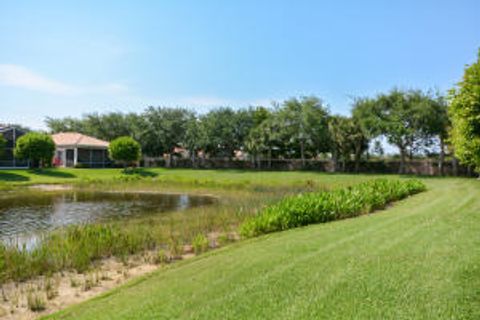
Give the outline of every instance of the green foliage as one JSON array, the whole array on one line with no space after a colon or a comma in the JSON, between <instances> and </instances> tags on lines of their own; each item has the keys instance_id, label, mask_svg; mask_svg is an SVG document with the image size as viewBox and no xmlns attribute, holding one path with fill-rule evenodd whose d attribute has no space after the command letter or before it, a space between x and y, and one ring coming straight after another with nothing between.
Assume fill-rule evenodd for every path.
<instances>
[{"instance_id":1,"label":"green foliage","mask_svg":"<svg viewBox=\"0 0 480 320\"><path fill-rule=\"evenodd\" d=\"M379 94L376 98L359 99L355 101L352 113L354 118L357 119L362 126L367 131L371 138L377 137L382 135L386 137L388 142L398 147L401 158L400 174L404 172L404 165L406 158L408 152L412 153L423 147L428 138L435 134L444 136L445 126L447 121L445 116L440 117L441 112L445 110L444 105L440 96L435 97L429 93L425 93L419 90L411 90L405 91L394 89L386 94Z\"/></svg>"},{"instance_id":2,"label":"green foliage","mask_svg":"<svg viewBox=\"0 0 480 320\"><path fill-rule=\"evenodd\" d=\"M16 157L22 159L30 160L33 167L42 166L49 166L53 157L55 150L55 145L50 135L45 134L36 132L29 132L17 139L15 148L14 152Z\"/></svg>"},{"instance_id":3,"label":"green foliage","mask_svg":"<svg viewBox=\"0 0 480 320\"><path fill-rule=\"evenodd\" d=\"M206 134L204 128L196 117L192 116L187 122L185 126L185 132L182 139L181 138L180 144L189 151L193 161L196 154L206 143L207 139Z\"/></svg>"},{"instance_id":4,"label":"green foliage","mask_svg":"<svg viewBox=\"0 0 480 320\"><path fill-rule=\"evenodd\" d=\"M329 119L329 123L328 125L331 144L332 156L335 168L339 159L342 161L342 168L344 172L345 170L346 161L350 160L352 154L355 156L356 170L358 170L358 165L361 156L366 149L368 149L368 142L367 133L356 119L342 116L334 116Z\"/></svg>"},{"instance_id":5,"label":"green foliage","mask_svg":"<svg viewBox=\"0 0 480 320\"><path fill-rule=\"evenodd\" d=\"M77 132L96 137L103 140L110 141L121 136L133 136L136 140L141 141L141 135L145 126L143 117L137 114L133 113L124 114L119 112L112 112L104 114L93 113L84 115L81 119L77 119L68 117L61 119L47 117L45 122L52 133L67 132Z\"/></svg>"},{"instance_id":6,"label":"green foliage","mask_svg":"<svg viewBox=\"0 0 480 320\"><path fill-rule=\"evenodd\" d=\"M186 109L182 108L159 108L149 107L141 116L144 122L144 126L141 133L142 148L145 154L152 156L163 156L164 153L172 153L174 147L180 145L185 139L185 134L189 125L191 125L190 121L194 116L194 114Z\"/></svg>"},{"instance_id":7,"label":"green foliage","mask_svg":"<svg viewBox=\"0 0 480 320\"><path fill-rule=\"evenodd\" d=\"M480 173L480 49L477 61L465 69L463 80L459 83L457 88L450 91L450 100L449 113L452 123L450 140L454 147L455 154L463 164L474 166Z\"/></svg>"},{"instance_id":8,"label":"green foliage","mask_svg":"<svg viewBox=\"0 0 480 320\"><path fill-rule=\"evenodd\" d=\"M252 110L240 110L236 111L231 108L219 108L209 112L200 118L200 122L206 138L204 146L206 151L214 156L223 156L232 157L234 150L241 150L244 146L245 140L254 124Z\"/></svg>"},{"instance_id":9,"label":"green foliage","mask_svg":"<svg viewBox=\"0 0 480 320\"><path fill-rule=\"evenodd\" d=\"M237 108L223 107L214 109L203 115L198 115L184 108L149 107L142 113L128 113L87 114L80 119L68 118L61 119L47 118L46 122L52 132L69 131L76 131L110 141L121 136L130 136L140 142L144 154L157 157L172 153L175 147L181 146L190 152L191 160L195 164L195 156L200 150L212 157L232 157L236 150L247 151L251 158L260 164L262 159L276 159L295 158L304 160L314 158L323 153L336 153L336 157L345 159L347 153L334 136L332 141L329 129L329 110L320 98L313 96L287 99L269 109L262 107ZM372 98L355 100L353 107L352 118L347 126L339 126L339 134L345 138L345 145L351 144L350 156L354 155L357 169L361 156L368 146L369 139L382 135L399 148L403 163L408 152L412 154L437 143L439 137L442 151L449 122L445 110L445 103L441 96L414 90L403 91L396 89Z\"/></svg>"},{"instance_id":10,"label":"green foliage","mask_svg":"<svg viewBox=\"0 0 480 320\"><path fill-rule=\"evenodd\" d=\"M282 107L279 111L278 115L282 130L280 132L285 145L290 151L290 156L305 159L307 153L314 156L321 152L328 150L328 111L321 100L313 96L300 98L300 100L295 98L285 101Z\"/></svg>"},{"instance_id":11,"label":"green foliage","mask_svg":"<svg viewBox=\"0 0 480 320\"><path fill-rule=\"evenodd\" d=\"M7 145L7 141L6 140L3 136L3 135L0 134L0 156L2 156L4 154L6 145Z\"/></svg>"},{"instance_id":12,"label":"green foliage","mask_svg":"<svg viewBox=\"0 0 480 320\"><path fill-rule=\"evenodd\" d=\"M199 254L207 251L209 246L209 242L207 237L203 234L197 234L199 235L195 236L192 242L192 246L195 253L195 254Z\"/></svg>"},{"instance_id":13,"label":"green foliage","mask_svg":"<svg viewBox=\"0 0 480 320\"><path fill-rule=\"evenodd\" d=\"M366 182L346 188L327 192L302 194L286 198L278 203L266 208L255 217L243 224L240 231L243 236L250 237L261 234L284 230L314 223L320 223L357 216L384 208L388 203L402 199L408 196L426 190L425 185L418 180L399 181L395 180L378 179Z\"/></svg>"},{"instance_id":14,"label":"green foliage","mask_svg":"<svg viewBox=\"0 0 480 320\"><path fill-rule=\"evenodd\" d=\"M140 160L141 156L141 147L139 143L130 137L124 136L126 137L121 137L117 138L110 143L109 148L109 154L110 158L116 161L123 163L125 167L128 163L133 163Z\"/></svg>"}]
</instances>

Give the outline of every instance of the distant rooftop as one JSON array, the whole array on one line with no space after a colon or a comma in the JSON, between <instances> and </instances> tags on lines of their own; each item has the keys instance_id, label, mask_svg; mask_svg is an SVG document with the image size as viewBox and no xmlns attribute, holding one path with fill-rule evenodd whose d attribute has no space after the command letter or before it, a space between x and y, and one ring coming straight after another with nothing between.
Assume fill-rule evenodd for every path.
<instances>
[{"instance_id":1,"label":"distant rooftop","mask_svg":"<svg viewBox=\"0 0 480 320\"><path fill-rule=\"evenodd\" d=\"M67 132L63 133L52 134L52 138L56 146L61 146L82 147L89 147L106 148L109 146L109 142L75 132Z\"/></svg>"}]
</instances>

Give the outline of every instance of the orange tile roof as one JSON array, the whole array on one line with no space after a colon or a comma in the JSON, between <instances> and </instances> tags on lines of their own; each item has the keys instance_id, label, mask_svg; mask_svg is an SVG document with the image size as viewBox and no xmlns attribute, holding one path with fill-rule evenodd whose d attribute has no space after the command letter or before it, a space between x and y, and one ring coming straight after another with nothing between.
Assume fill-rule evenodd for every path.
<instances>
[{"instance_id":1,"label":"orange tile roof","mask_svg":"<svg viewBox=\"0 0 480 320\"><path fill-rule=\"evenodd\" d=\"M63 133L52 134L52 138L56 146L66 146L87 147L97 147L106 148L109 146L109 142L98 139L78 133L72 132L67 132Z\"/></svg>"}]
</instances>

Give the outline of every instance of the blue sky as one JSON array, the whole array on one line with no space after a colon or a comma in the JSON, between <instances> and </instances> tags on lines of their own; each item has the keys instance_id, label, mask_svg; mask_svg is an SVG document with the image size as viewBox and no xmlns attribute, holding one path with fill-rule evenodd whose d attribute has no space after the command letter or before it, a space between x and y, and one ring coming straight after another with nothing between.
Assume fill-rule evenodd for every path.
<instances>
[{"instance_id":1,"label":"blue sky","mask_svg":"<svg viewBox=\"0 0 480 320\"><path fill-rule=\"evenodd\" d=\"M294 96L315 94L324 99L334 113L348 114L352 97L371 95L394 87L427 89L435 88L444 92L460 79L465 64L473 62L480 46L480 1L329 1L177 1L26 1L4 0L0 2L0 122L16 122L35 128L44 128L44 117L79 116L87 112L140 111L149 105L186 106L201 112L222 104L237 107L268 103Z\"/></svg>"}]
</instances>

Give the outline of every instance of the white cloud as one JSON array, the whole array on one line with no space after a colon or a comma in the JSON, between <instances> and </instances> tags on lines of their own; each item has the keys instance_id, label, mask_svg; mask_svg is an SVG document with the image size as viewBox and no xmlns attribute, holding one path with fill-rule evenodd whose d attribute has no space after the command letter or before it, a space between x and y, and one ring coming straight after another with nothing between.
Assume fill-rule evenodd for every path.
<instances>
[{"instance_id":1,"label":"white cloud","mask_svg":"<svg viewBox=\"0 0 480 320\"><path fill-rule=\"evenodd\" d=\"M108 94L116 94L125 92L129 89L121 84L112 83L95 86L76 86L51 79L36 73L25 67L20 65L6 64L0 64L0 85L21 88L28 90L57 95L76 95L89 93Z\"/></svg>"}]
</instances>

